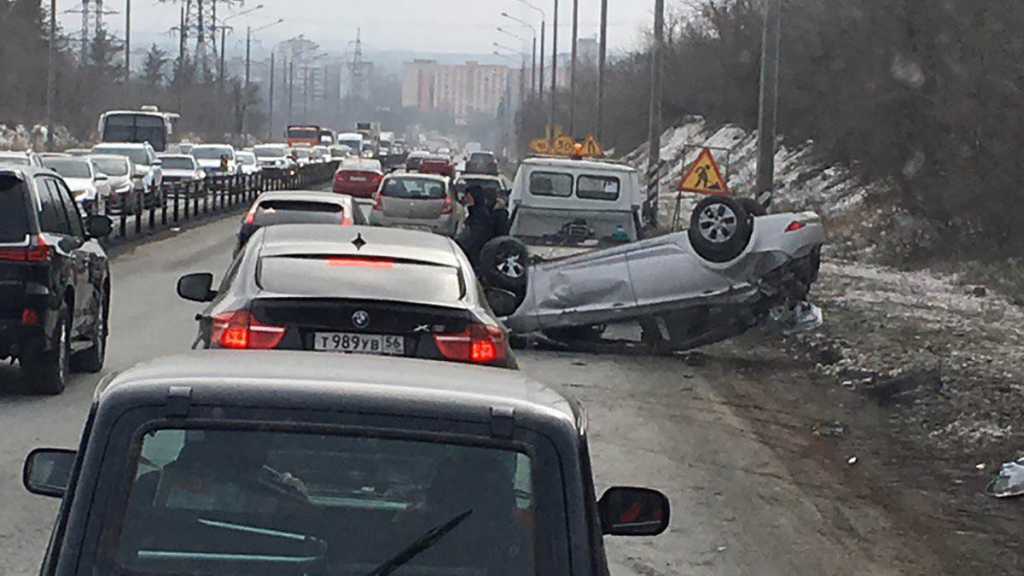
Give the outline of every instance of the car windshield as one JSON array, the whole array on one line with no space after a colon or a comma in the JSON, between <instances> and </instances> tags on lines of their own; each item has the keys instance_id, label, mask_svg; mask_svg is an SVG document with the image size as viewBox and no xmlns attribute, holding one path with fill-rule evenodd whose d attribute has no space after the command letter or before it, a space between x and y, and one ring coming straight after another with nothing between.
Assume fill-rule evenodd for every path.
<instances>
[{"instance_id":1,"label":"car windshield","mask_svg":"<svg viewBox=\"0 0 1024 576\"><path fill-rule=\"evenodd\" d=\"M442 182L435 180L423 178L405 178L400 177L386 179L380 191L384 196L393 198L436 200L446 198L446 185Z\"/></svg>"},{"instance_id":2,"label":"car windshield","mask_svg":"<svg viewBox=\"0 0 1024 576\"><path fill-rule=\"evenodd\" d=\"M25 186L20 179L9 176L0 176L0 243L23 242L28 232L28 225L27 206L25 196Z\"/></svg>"},{"instance_id":3,"label":"car windshield","mask_svg":"<svg viewBox=\"0 0 1024 576\"><path fill-rule=\"evenodd\" d=\"M92 173L90 165L88 161L68 158L45 158L43 161L44 166L53 170L65 178L71 178L88 179L92 177Z\"/></svg>"},{"instance_id":4,"label":"car windshield","mask_svg":"<svg viewBox=\"0 0 1024 576\"><path fill-rule=\"evenodd\" d=\"M97 157L92 159L92 161L99 171L110 176L124 176L128 174L129 167L127 159L108 158Z\"/></svg>"},{"instance_id":5,"label":"car windshield","mask_svg":"<svg viewBox=\"0 0 1024 576\"><path fill-rule=\"evenodd\" d=\"M292 151L293 155L299 158L303 159L310 158L311 154L311 150L307 148L293 148Z\"/></svg>"},{"instance_id":6,"label":"car windshield","mask_svg":"<svg viewBox=\"0 0 1024 576\"><path fill-rule=\"evenodd\" d=\"M254 154L249 153L236 153L236 159L240 164L247 165L254 165L256 161Z\"/></svg>"},{"instance_id":7,"label":"car windshield","mask_svg":"<svg viewBox=\"0 0 1024 576\"><path fill-rule=\"evenodd\" d=\"M162 167L165 170L195 170L195 160L190 157L161 157Z\"/></svg>"},{"instance_id":8,"label":"car windshield","mask_svg":"<svg viewBox=\"0 0 1024 576\"><path fill-rule=\"evenodd\" d=\"M284 294L330 297L343 297L353 299L388 300L432 304L452 304L460 301L464 294L463 280L456 268L394 259L366 258L355 256L306 255L299 254L291 256L262 257L257 281L266 291Z\"/></svg>"},{"instance_id":9,"label":"car windshield","mask_svg":"<svg viewBox=\"0 0 1024 576\"><path fill-rule=\"evenodd\" d=\"M149 157L145 149L141 148L126 148L98 146L92 150L96 153L101 154L125 156L131 159L134 164L138 165L149 166Z\"/></svg>"},{"instance_id":10,"label":"car windshield","mask_svg":"<svg viewBox=\"0 0 1024 576\"><path fill-rule=\"evenodd\" d=\"M299 200L263 200L257 205L253 222L256 226L265 226L275 224L296 224L300 223L317 224L337 224L343 222L345 216L343 207L336 203Z\"/></svg>"},{"instance_id":11,"label":"car windshield","mask_svg":"<svg viewBox=\"0 0 1024 576\"><path fill-rule=\"evenodd\" d=\"M195 159L212 160L219 160L223 157L226 156L230 158L234 156L234 153L232 148L225 146L197 146L192 149L191 154Z\"/></svg>"},{"instance_id":12,"label":"car windshield","mask_svg":"<svg viewBox=\"0 0 1024 576\"><path fill-rule=\"evenodd\" d=\"M106 116L102 132L103 142L119 142L148 143L158 150L164 150L166 146L168 133L165 119L151 114L129 113L111 114Z\"/></svg>"},{"instance_id":13,"label":"car windshield","mask_svg":"<svg viewBox=\"0 0 1024 576\"><path fill-rule=\"evenodd\" d=\"M143 434L137 457L133 459L129 500L116 537L108 540L106 553L119 566L115 573L148 574L369 574L438 527L456 519L460 525L407 559L398 574L534 574L534 486L531 457L507 448L468 445L398 436L376 436L266 430L193 428L160 428Z\"/></svg>"},{"instance_id":14,"label":"car windshield","mask_svg":"<svg viewBox=\"0 0 1024 576\"><path fill-rule=\"evenodd\" d=\"M264 159L268 159L283 158L287 156L287 148L275 146L266 146L262 147L254 147L254 153L257 158Z\"/></svg>"}]
</instances>

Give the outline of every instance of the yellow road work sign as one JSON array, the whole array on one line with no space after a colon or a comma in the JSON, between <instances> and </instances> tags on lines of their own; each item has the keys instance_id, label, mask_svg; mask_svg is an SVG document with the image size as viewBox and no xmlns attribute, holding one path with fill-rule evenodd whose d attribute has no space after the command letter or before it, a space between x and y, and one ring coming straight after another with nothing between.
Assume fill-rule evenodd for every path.
<instances>
[{"instance_id":1,"label":"yellow road work sign","mask_svg":"<svg viewBox=\"0 0 1024 576\"><path fill-rule=\"evenodd\" d=\"M600 144L594 136L590 133L583 143L583 157L600 158L604 157L604 151Z\"/></svg>"},{"instance_id":2,"label":"yellow road work sign","mask_svg":"<svg viewBox=\"0 0 1024 576\"><path fill-rule=\"evenodd\" d=\"M701 151L697 159L681 182L679 187L681 191L712 195L731 195L728 187L710 150L706 148Z\"/></svg>"}]
</instances>

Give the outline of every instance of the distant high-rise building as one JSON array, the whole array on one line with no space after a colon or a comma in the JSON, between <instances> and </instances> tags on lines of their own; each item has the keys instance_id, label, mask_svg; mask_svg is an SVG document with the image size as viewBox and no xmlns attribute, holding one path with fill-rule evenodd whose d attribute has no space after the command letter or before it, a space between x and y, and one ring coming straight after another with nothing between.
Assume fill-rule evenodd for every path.
<instances>
[{"instance_id":1,"label":"distant high-rise building","mask_svg":"<svg viewBox=\"0 0 1024 576\"><path fill-rule=\"evenodd\" d=\"M444 65L432 60L416 60L406 64L403 78L402 105L424 112L443 111L451 113L457 123L463 123L476 114L492 115L497 113L502 102L507 97L518 98L518 71L505 66L482 64L472 61L456 65Z\"/></svg>"}]
</instances>

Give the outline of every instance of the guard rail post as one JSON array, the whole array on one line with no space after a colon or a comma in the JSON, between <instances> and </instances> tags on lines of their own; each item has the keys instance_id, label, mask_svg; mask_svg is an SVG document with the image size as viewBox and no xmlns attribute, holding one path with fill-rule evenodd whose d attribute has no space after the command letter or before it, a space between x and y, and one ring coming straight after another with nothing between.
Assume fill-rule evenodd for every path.
<instances>
[{"instance_id":1,"label":"guard rail post","mask_svg":"<svg viewBox=\"0 0 1024 576\"><path fill-rule=\"evenodd\" d=\"M151 232L155 226L156 216L156 207L155 202L159 201L159 194L163 191L154 183L150 188L154 197L154 203L151 203L149 207L148 220L148 230Z\"/></svg>"},{"instance_id":2,"label":"guard rail post","mask_svg":"<svg viewBox=\"0 0 1024 576\"><path fill-rule=\"evenodd\" d=\"M122 198L122 202L120 210L120 225L119 234L121 238L125 238L127 233L127 215L128 209L127 202L127 198L129 194L125 194L124 198Z\"/></svg>"},{"instance_id":3,"label":"guard rail post","mask_svg":"<svg viewBox=\"0 0 1024 576\"><path fill-rule=\"evenodd\" d=\"M202 181L202 185L197 192L201 193L203 197L203 211L204 213L208 212L209 188L208 183L211 177L208 177ZM194 195L194 214L198 216L199 210L199 194Z\"/></svg>"},{"instance_id":4,"label":"guard rail post","mask_svg":"<svg viewBox=\"0 0 1024 576\"><path fill-rule=\"evenodd\" d=\"M161 226L166 226L168 222L168 213L167 198L166 191L168 187L166 185L162 185L162 193L161 222Z\"/></svg>"},{"instance_id":5,"label":"guard rail post","mask_svg":"<svg viewBox=\"0 0 1024 576\"><path fill-rule=\"evenodd\" d=\"M135 216L135 234L140 236L141 232L142 216L144 208L143 206L144 202L144 188L136 193Z\"/></svg>"},{"instance_id":6,"label":"guard rail post","mask_svg":"<svg viewBox=\"0 0 1024 576\"><path fill-rule=\"evenodd\" d=\"M179 220L179 199L181 191L182 186L179 184L176 188L173 203L173 222L178 224ZM184 187L187 191L187 182Z\"/></svg>"}]
</instances>

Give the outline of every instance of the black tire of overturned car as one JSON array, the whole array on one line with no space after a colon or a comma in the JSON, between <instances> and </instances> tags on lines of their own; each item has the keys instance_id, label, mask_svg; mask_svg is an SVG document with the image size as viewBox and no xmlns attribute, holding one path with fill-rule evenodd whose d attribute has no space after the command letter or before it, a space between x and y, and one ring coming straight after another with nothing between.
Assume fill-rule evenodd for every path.
<instances>
[{"instance_id":1,"label":"black tire of overturned car","mask_svg":"<svg viewBox=\"0 0 1024 576\"><path fill-rule=\"evenodd\" d=\"M700 201L692 212L688 236L692 246L699 256L711 262L722 263L735 259L747 248L753 231L753 217L741 203L735 199L727 197L711 196Z\"/></svg>"},{"instance_id":2,"label":"black tire of overturned car","mask_svg":"<svg viewBox=\"0 0 1024 576\"><path fill-rule=\"evenodd\" d=\"M526 245L517 239L509 236L501 236L488 241L482 248L480 254L480 268L484 283L490 286L513 292L519 295L524 294L527 286L529 253Z\"/></svg>"}]
</instances>

